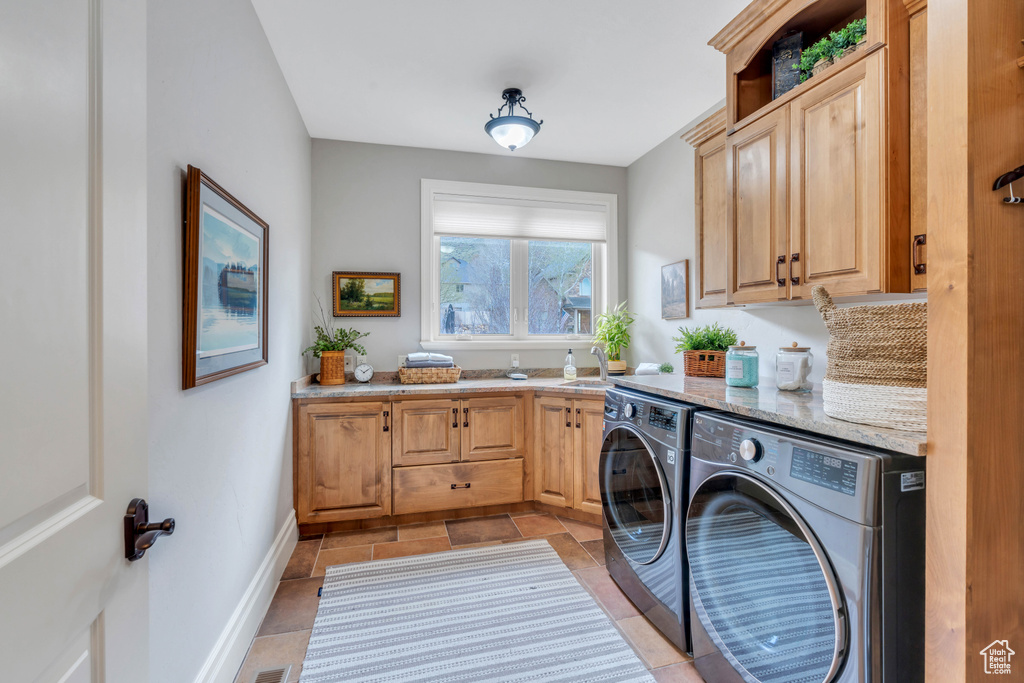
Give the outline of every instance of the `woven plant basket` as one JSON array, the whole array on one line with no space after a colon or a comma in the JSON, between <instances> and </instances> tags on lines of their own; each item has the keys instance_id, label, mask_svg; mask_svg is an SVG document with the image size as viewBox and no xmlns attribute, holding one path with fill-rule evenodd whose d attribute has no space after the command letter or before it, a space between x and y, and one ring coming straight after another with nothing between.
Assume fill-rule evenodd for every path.
<instances>
[{"instance_id":1,"label":"woven plant basket","mask_svg":"<svg viewBox=\"0 0 1024 683\"><path fill-rule=\"evenodd\" d=\"M400 367L398 371L401 384L433 384L454 383L458 382L461 374L461 368L457 366L450 368L410 368Z\"/></svg>"},{"instance_id":2,"label":"woven plant basket","mask_svg":"<svg viewBox=\"0 0 1024 683\"><path fill-rule=\"evenodd\" d=\"M319 383L322 385L340 385L345 383L345 351L325 351L321 353L320 364Z\"/></svg>"},{"instance_id":3,"label":"woven plant basket","mask_svg":"<svg viewBox=\"0 0 1024 683\"><path fill-rule=\"evenodd\" d=\"M691 350L683 352L684 364L684 374L687 376L724 378L726 369L726 351Z\"/></svg>"},{"instance_id":4,"label":"woven plant basket","mask_svg":"<svg viewBox=\"0 0 1024 683\"><path fill-rule=\"evenodd\" d=\"M811 72L812 76L816 76L828 69L834 63L830 60L818 60L812 68Z\"/></svg>"},{"instance_id":5,"label":"woven plant basket","mask_svg":"<svg viewBox=\"0 0 1024 683\"><path fill-rule=\"evenodd\" d=\"M851 422L918 432L926 431L927 390L926 385L927 303L837 308L825 288L819 285L812 290L814 302L830 333L827 349L828 364L823 384L824 412L829 416Z\"/></svg>"}]
</instances>

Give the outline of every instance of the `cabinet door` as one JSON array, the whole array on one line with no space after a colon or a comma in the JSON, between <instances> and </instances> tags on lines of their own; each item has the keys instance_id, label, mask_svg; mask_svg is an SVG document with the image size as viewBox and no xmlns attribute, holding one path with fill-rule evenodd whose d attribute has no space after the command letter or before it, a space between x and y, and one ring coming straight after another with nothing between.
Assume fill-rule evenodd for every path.
<instances>
[{"instance_id":1,"label":"cabinet door","mask_svg":"<svg viewBox=\"0 0 1024 683\"><path fill-rule=\"evenodd\" d=\"M706 308L726 305L728 276L727 241L728 222L727 217L728 202L726 172L726 136L723 132L699 146L696 152L695 184L697 280L696 308Z\"/></svg>"},{"instance_id":2,"label":"cabinet door","mask_svg":"<svg viewBox=\"0 0 1024 683\"><path fill-rule=\"evenodd\" d=\"M574 421L574 508L598 515L602 514L599 468L603 437L604 415L604 401L582 400L575 400L573 409Z\"/></svg>"},{"instance_id":3,"label":"cabinet door","mask_svg":"<svg viewBox=\"0 0 1024 683\"><path fill-rule=\"evenodd\" d=\"M461 439L461 461L489 460L521 457L525 455L524 434L525 428L522 396L508 396L504 397L463 399L461 403L462 430Z\"/></svg>"},{"instance_id":4,"label":"cabinet door","mask_svg":"<svg viewBox=\"0 0 1024 683\"><path fill-rule=\"evenodd\" d=\"M729 302L740 304L784 300L788 295L788 281L784 276L788 260L787 165L789 127L788 108L782 107L729 136L726 143L727 207L728 228L727 235Z\"/></svg>"},{"instance_id":5,"label":"cabinet door","mask_svg":"<svg viewBox=\"0 0 1024 683\"><path fill-rule=\"evenodd\" d=\"M882 291L881 271L883 223L882 190L886 185L886 167L882 153L881 60L883 51L879 51L808 91L791 103L792 129L791 217L792 275L791 299L810 299L812 286L824 284L834 297Z\"/></svg>"},{"instance_id":6,"label":"cabinet door","mask_svg":"<svg viewBox=\"0 0 1024 683\"><path fill-rule=\"evenodd\" d=\"M910 213L911 267L910 274L912 292L927 291L927 133L927 9L912 16L909 21L909 44L910 60L909 64L910 94L909 104L910 114Z\"/></svg>"},{"instance_id":7,"label":"cabinet door","mask_svg":"<svg viewBox=\"0 0 1024 683\"><path fill-rule=\"evenodd\" d=\"M379 402L361 403L323 403L300 406L296 426L299 430L295 470L297 516L300 523L326 522L377 517L391 514L391 443L388 425L390 404Z\"/></svg>"},{"instance_id":8,"label":"cabinet door","mask_svg":"<svg viewBox=\"0 0 1024 683\"><path fill-rule=\"evenodd\" d=\"M459 460L461 412L459 400L411 400L394 402L393 465L399 466L450 463Z\"/></svg>"},{"instance_id":9,"label":"cabinet door","mask_svg":"<svg viewBox=\"0 0 1024 683\"><path fill-rule=\"evenodd\" d=\"M534 421L535 439L534 466L535 500L546 504L563 507L571 507L573 502L573 426L572 400L543 396L534 400L535 417Z\"/></svg>"}]
</instances>

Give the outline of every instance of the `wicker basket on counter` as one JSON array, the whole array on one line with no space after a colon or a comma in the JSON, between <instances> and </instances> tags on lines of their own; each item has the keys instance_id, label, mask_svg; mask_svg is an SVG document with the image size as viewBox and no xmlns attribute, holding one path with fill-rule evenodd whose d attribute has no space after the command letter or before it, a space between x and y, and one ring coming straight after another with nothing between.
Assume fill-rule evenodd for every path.
<instances>
[{"instance_id":1,"label":"wicker basket on counter","mask_svg":"<svg viewBox=\"0 0 1024 683\"><path fill-rule=\"evenodd\" d=\"M828 364L823 383L824 412L831 417L857 423L918 432L926 432L927 382L927 303L917 303L837 308L824 287L816 286L812 292L814 302L830 333L827 349Z\"/></svg>"},{"instance_id":2,"label":"wicker basket on counter","mask_svg":"<svg viewBox=\"0 0 1024 683\"><path fill-rule=\"evenodd\" d=\"M320 358L320 373L316 376L316 380L322 385L341 385L345 383L345 351L323 351Z\"/></svg>"},{"instance_id":3,"label":"wicker basket on counter","mask_svg":"<svg viewBox=\"0 0 1024 683\"><path fill-rule=\"evenodd\" d=\"M684 362L684 374L687 376L724 378L726 369L726 351L691 350L683 352Z\"/></svg>"},{"instance_id":4,"label":"wicker basket on counter","mask_svg":"<svg viewBox=\"0 0 1024 683\"><path fill-rule=\"evenodd\" d=\"M412 368L400 367L398 371L401 384L435 384L454 383L458 382L461 374L461 368L458 366L450 368Z\"/></svg>"}]
</instances>

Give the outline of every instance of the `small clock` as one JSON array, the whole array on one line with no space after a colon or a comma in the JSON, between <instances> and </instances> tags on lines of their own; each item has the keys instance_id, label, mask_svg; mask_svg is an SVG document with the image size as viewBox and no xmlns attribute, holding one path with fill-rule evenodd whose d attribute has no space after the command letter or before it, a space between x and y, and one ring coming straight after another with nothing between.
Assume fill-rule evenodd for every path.
<instances>
[{"instance_id":1,"label":"small clock","mask_svg":"<svg viewBox=\"0 0 1024 683\"><path fill-rule=\"evenodd\" d=\"M357 381L365 383L370 381L374 372L372 366L366 363L364 363L357 366L354 371L354 376Z\"/></svg>"}]
</instances>

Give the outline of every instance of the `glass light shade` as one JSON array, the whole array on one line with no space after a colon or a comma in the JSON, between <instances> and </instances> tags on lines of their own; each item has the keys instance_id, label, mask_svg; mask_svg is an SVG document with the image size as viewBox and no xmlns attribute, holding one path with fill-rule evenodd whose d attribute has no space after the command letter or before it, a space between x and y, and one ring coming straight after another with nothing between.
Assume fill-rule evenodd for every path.
<instances>
[{"instance_id":1,"label":"glass light shade","mask_svg":"<svg viewBox=\"0 0 1024 683\"><path fill-rule=\"evenodd\" d=\"M492 119L485 124L485 131L500 145L513 151L529 143L540 128L539 124L531 118L516 116L503 116Z\"/></svg>"}]
</instances>

